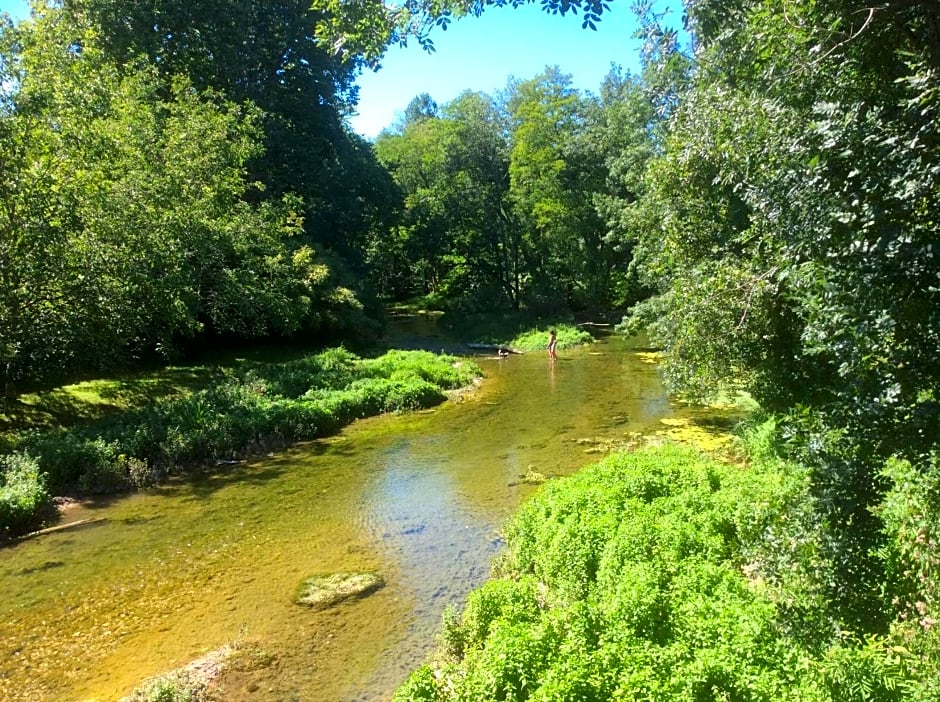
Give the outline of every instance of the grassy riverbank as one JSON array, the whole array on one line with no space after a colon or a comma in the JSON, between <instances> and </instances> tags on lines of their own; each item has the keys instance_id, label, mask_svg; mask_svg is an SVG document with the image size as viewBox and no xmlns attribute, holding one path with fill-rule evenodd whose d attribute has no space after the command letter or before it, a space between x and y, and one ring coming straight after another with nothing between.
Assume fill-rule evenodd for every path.
<instances>
[{"instance_id":1,"label":"grassy riverbank","mask_svg":"<svg viewBox=\"0 0 940 702\"><path fill-rule=\"evenodd\" d=\"M488 313L458 317L452 314L445 314L440 324L453 335L469 342L476 342L509 348L519 351L538 351L547 349L549 331L555 329L557 336L557 348L563 349L590 343L594 340L591 334L569 318L555 317L541 317L523 313Z\"/></svg>"},{"instance_id":2,"label":"grassy riverbank","mask_svg":"<svg viewBox=\"0 0 940 702\"><path fill-rule=\"evenodd\" d=\"M571 477L550 482L521 509L507 527L507 549L489 582L471 594L461 614L447 613L439 649L397 692L395 702L502 700L792 700L801 702L936 699L937 633L931 626L900 619L889 626L891 603L872 613L867 630L847 630L826 594L827 564L816 545L825 525L810 520L810 483L806 470L780 460L766 442L771 433L764 427L750 434L748 468L721 463L689 448L669 445L614 456Z\"/></svg>"},{"instance_id":3,"label":"grassy riverbank","mask_svg":"<svg viewBox=\"0 0 940 702\"><path fill-rule=\"evenodd\" d=\"M39 525L53 495L101 493L145 487L177 472L208 467L218 470L221 465L298 441L326 436L359 417L431 406L444 400L446 391L468 385L480 372L475 364L452 357L417 351L391 351L377 358L361 358L341 347L279 363L252 363L200 375L201 389L176 388L145 402L131 403L127 409L113 408L94 419L71 426L6 433L7 450L0 458L0 536L16 534Z\"/></svg>"}]
</instances>

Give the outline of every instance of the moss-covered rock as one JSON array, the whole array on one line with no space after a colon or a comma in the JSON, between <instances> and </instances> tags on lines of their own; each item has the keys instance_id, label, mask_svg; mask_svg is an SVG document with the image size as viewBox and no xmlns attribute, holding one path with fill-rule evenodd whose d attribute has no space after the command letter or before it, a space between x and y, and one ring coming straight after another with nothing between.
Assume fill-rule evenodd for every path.
<instances>
[{"instance_id":1,"label":"moss-covered rock","mask_svg":"<svg viewBox=\"0 0 940 702\"><path fill-rule=\"evenodd\" d=\"M332 574L312 576L304 580L298 589L294 602L318 610L328 608L347 599L364 597L380 589L385 585L385 581L380 575L368 572L364 573L341 572Z\"/></svg>"}]
</instances>

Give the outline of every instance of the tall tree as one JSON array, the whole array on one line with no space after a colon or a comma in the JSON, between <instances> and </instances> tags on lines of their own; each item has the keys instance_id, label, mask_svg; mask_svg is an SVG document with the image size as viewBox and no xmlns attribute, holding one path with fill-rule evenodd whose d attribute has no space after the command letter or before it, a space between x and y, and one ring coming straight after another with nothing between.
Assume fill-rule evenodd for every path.
<instances>
[{"instance_id":1,"label":"tall tree","mask_svg":"<svg viewBox=\"0 0 940 702\"><path fill-rule=\"evenodd\" d=\"M5 28L2 36L5 65L14 66L7 110L0 117L0 186L4 191L5 215L0 231L4 264L0 279L3 378L9 381L39 379L51 372L108 365L127 354L169 353L179 341L206 332L244 337L294 333L321 325L335 309L348 303L310 249L294 245L302 221L295 198L250 204L246 165L261 150L260 112L250 105L237 106L214 92L196 90L185 77L168 83L142 61L118 68L100 49L93 33L71 23L66 14L50 9L32 22Z\"/></svg>"},{"instance_id":2,"label":"tall tree","mask_svg":"<svg viewBox=\"0 0 940 702\"><path fill-rule=\"evenodd\" d=\"M589 292L583 289L586 271L595 270L602 232L602 225L592 205L590 193L599 189L603 177L602 162L590 144L580 137L585 132L587 104L571 85L571 77L552 66L533 79L512 84L509 89L508 106L512 124L511 141L510 184L513 207L522 224L526 241L527 266L539 295L560 304L583 301Z\"/></svg>"},{"instance_id":3,"label":"tall tree","mask_svg":"<svg viewBox=\"0 0 940 702\"><path fill-rule=\"evenodd\" d=\"M652 133L657 122L654 105L643 82L634 76L623 74L619 68L612 68L601 87L600 94L590 109L585 139L598 153L597 158L603 163L604 181L593 195L593 206L604 224L597 262L592 279L597 290L594 298L613 306L624 307L648 296L650 291L639 282L633 262L633 251L636 238L645 225L642 203L646 190L645 177L648 165L655 153Z\"/></svg>"},{"instance_id":4,"label":"tall tree","mask_svg":"<svg viewBox=\"0 0 940 702\"><path fill-rule=\"evenodd\" d=\"M935 38L936 4L890 2L871 8L852 2L794 4L777 0L704 0L689 4L689 19L698 41L695 73L676 110L664 154L652 167L647 211L657 212L637 245L646 271L662 293L641 312L668 355L667 373L674 385L701 396L733 378L772 410L789 411L790 436L814 471L814 487L820 517L828 526L828 540L819 546L835 567L827 584L843 615L858 621L871 617L882 579L873 555L881 537L873 510L890 484L878 473L888 456L903 456L924 473L935 470L936 434L929 429L940 417L940 370L935 351L940 338L936 248L940 153L936 119L940 89Z\"/></svg>"},{"instance_id":5,"label":"tall tree","mask_svg":"<svg viewBox=\"0 0 940 702\"><path fill-rule=\"evenodd\" d=\"M93 27L107 56L121 66L143 57L167 79L185 74L197 89L213 89L235 103L251 102L263 111L264 150L250 162L251 176L266 186L255 195L277 199L287 193L298 194L303 200L307 243L334 249L350 262L359 263L369 225L381 216L386 199L371 188L380 178L371 149L343 123L356 100L354 81L363 58L330 52L316 36L324 14L311 9L309 0L218 0L197 3L175 0L141 3L130 0L70 0L64 5L74 21Z\"/></svg>"}]
</instances>

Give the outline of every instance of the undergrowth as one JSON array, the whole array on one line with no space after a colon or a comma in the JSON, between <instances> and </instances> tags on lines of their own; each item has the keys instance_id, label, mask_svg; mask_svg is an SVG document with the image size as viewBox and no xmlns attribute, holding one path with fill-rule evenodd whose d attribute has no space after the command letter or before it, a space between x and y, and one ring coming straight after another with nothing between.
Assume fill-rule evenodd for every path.
<instances>
[{"instance_id":1,"label":"undergrowth","mask_svg":"<svg viewBox=\"0 0 940 702\"><path fill-rule=\"evenodd\" d=\"M446 613L440 649L396 692L395 701L556 700L654 700L658 701L747 700L816 702L908 699L924 681L911 671L917 659L888 638L842 629L813 580L825 570L811 547L823 526L812 519L805 471L777 460L767 448L767 436L752 435L753 453L766 452L747 469L723 464L692 450L671 444L614 456L567 479L549 482L519 510L506 529L507 548L494 570L494 578L469 596L464 611Z\"/></svg>"},{"instance_id":2,"label":"undergrowth","mask_svg":"<svg viewBox=\"0 0 940 702\"><path fill-rule=\"evenodd\" d=\"M258 364L190 394L160 398L145 406L65 429L25 431L13 437L11 454L0 457L0 534L14 533L29 525L50 494L112 492L149 486L169 474L229 461L293 442L326 436L357 418L388 412L404 411L431 406L445 400L445 391L466 385L481 372L473 363L426 352L392 351L376 359L364 359L340 348L278 364Z\"/></svg>"}]
</instances>

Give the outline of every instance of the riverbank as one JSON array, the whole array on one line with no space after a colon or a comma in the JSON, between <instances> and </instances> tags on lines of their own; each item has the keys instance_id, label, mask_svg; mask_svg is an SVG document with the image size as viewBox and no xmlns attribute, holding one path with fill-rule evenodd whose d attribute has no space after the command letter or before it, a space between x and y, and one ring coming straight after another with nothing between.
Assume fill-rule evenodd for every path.
<instances>
[{"instance_id":1,"label":"riverbank","mask_svg":"<svg viewBox=\"0 0 940 702\"><path fill-rule=\"evenodd\" d=\"M469 595L463 609L445 612L440 645L397 692L393 702L455 702L462 700L652 699L670 702L705 699L788 700L803 702L936 700L937 638L932 621L911 622L903 614L888 629L874 610L864 630L846 631L825 591L824 556L816 550L817 526L807 522L807 506L814 502L809 471L780 458L773 446L774 422L753 425L738 443L746 470L686 446L671 443L613 455L573 476L549 483L521 508L505 528L507 547L495 564L492 578Z\"/></svg>"},{"instance_id":2,"label":"riverbank","mask_svg":"<svg viewBox=\"0 0 940 702\"><path fill-rule=\"evenodd\" d=\"M330 435L356 417L431 406L470 382L479 368L453 377L390 351L380 361L363 359L340 348L276 361L245 361L167 368L117 379L97 379L8 400L0 421L0 541L57 524L61 513L52 497L72 499L144 488L186 471L217 469L298 441ZM564 320L544 320L520 314L478 315L447 325L450 336L440 334L438 314L400 310L406 316L420 321L411 334L398 332L385 340L391 346L414 350L439 350L445 365L460 365L454 354L466 355L472 342L455 342L454 334L525 352L546 349L549 328L557 330L557 348L566 349L592 342L592 334Z\"/></svg>"},{"instance_id":3,"label":"riverbank","mask_svg":"<svg viewBox=\"0 0 940 702\"><path fill-rule=\"evenodd\" d=\"M610 335L584 347L564 351L552 365L544 352L499 358L476 358L486 378L464 402L445 402L427 411L396 413L356 421L337 434L216 470L167 481L153 488L75 505L69 520L96 519L94 524L8 544L0 550L0 619L0 698L16 702L74 699L112 701L130 693L141 681L184 666L231 642L256 639L267 654L265 666L222 670L219 681L227 702L282 702L286 699L317 699L326 702L371 702L388 699L434 644L445 605L462 603L468 592L487 578L493 558L503 549L501 526L536 487L523 480L532 470L551 480L575 472L619 444L633 442L638 435L673 430L669 422L685 417L685 408L672 406L664 395L655 366L647 363L645 343ZM388 584L369 597L320 612L293 603L298 586L312 574L376 571ZM704 430L715 426L691 416Z\"/></svg>"},{"instance_id":4,"label":"riverbank","mask_svg":"<svg viewBox=\"0 0 940 702\"><path fill-rule=\"evenodd\" d=\"M87 496L149 487L173 475L195 470L221 470L247 458L304 440L328 436L358 417L429 407L446 400L446 393L470 384L480 373L479 367L469 360L419 351L390 351L376 358L361 358L340 347L281 363L254 364L224 373L201 390L160 398L141 406L68 427L8 435L8 450L0 459L4 480L0 490L0 537L10 537L55 521L51 498L55 495Z\"/></svg>"}]
</instances>

